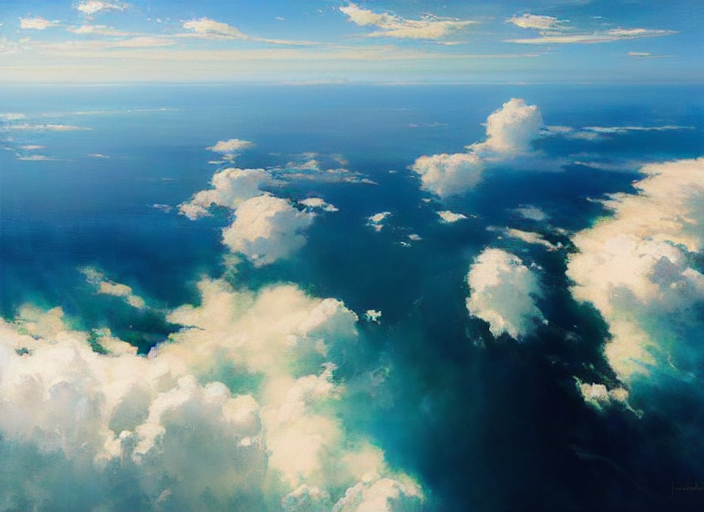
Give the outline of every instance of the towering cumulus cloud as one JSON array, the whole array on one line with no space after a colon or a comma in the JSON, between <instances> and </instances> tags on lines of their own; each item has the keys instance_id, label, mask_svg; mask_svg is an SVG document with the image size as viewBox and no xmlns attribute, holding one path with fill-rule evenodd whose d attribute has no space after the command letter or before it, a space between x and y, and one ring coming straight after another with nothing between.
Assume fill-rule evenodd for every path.
<instances>
[{"instance_id":1,"label":"towering cumulus cloud","mask_svg":"<svg viewBox=\"0 0 704 512\"><path fill-rule=\"evenodd\" d=\"M704 332L704 320L701 313L704 303L704 276L694 263L704 247L704 158L646 165L641 171L647 176L637 183L638 195L616 194L604 204L614 212L613 216L578 234L572 239L580 252L570 257L567 274L574 281L573 294L579 300L592 303L608 323L612 338L605 347L605 356L620 378L630 382L636 375L655 378L654 369L682 377L701 368L704 363L704 350L699 337L691 334Z\"/></svg>"},{"instance_id":2,"label":"towering cumulus cloud","mask_svg":"<svg viewBox=\"0 0 704 512\"><path fill-rule=\"evenodd\" d=\"M493 164L504 162L531 153L531 142L539 136L542 123L542 117L537 106L529 106L521 99L512 98L487 118L486 141L469 145L467 153L441 154L419 157L411 167L413 171L420 175L422 188L441 197L446 197L461 194L472 188L480 182L487 167Z\"/></svg>"},{"instance_id":3,"label":"towering cumulus cloud","mask_svg":"<svg viewBox=\"0 0 704 512\"><path fill-rule=\"evenodd\" d=\"M542 294L539 279L533 271L523 264L520 258L503 250L488 248L479 255L471 266L467 278L471 296L465 301L470 314L489 323L491 334L496 337L504 333L516 339L529 335L533 332L538 322L544 318L535 302Z\"/></svg>"},{"instance_id":4,"label":"towering cumulus cloud","mask_svg":"<svg viewBox=\"0 0 704 512\"><path fill-rule=\"evenodd\" d=\"M334 380L335 362L328 356L339 343L351 347L357 341L356 316L338 300L310 298L294 286L274 286L256 293L234 290L221 280L204 280L199 286L202 299L199 306L185 305L169 313L169 320L185 326L146 358L137 356L134 348L106 332L88 333L70 330L59 308L46 312L25 308L13 325L0 320L0 444L3 472L0 481L0 510L54 510L57 503L75 510L123 511L128 510L262 510L312 511L414 510L422 500L421 488L407 476L389 470L382 452L341 421L335 410L345 399L345 388ZM103 349L99 354L91 350L87 339L98 335Z\"/></svg>"}]
</instances>

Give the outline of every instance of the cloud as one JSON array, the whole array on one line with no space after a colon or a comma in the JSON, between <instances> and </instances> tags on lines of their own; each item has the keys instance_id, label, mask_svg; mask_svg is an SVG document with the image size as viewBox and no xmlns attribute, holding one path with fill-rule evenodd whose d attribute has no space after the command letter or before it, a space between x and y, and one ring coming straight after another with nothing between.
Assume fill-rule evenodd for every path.
<instances>
[{"instance_id":1,"label":"cloud","mask_svg":"<svg viewBox=\"0 0 704 512\"><path fill-rule=\"evenodd\" d=\"M260 195L243 202L236 210L234 222L228 227L223 230L223 242L232 252L244 254L255 266L263 266L287 257L307 243L304 233L312 224L315 214L297 209L288 201L280 198L267 195Z\"/></svg>"},{"instance_id":2,"label":"cloud","mask_svg":"<svg viewBox=\"0 0 704 512\"><path fill-rule=\"evenodd\" d=\"M248 149L254 146L255 144L249 141L242 140L238 139L231 139L224 141L219 141L213 146L206 149L229 156L239 153L244 150Z\"/></svg>"},{"instance_id":3,"label":"cloud","mask_svg":"<svg viewBox=\"0 0 704 512\"><path fill-rule=\"evenodd\" d=\"M102 11L118 10L121 11L128 9L128 4L101 1L95 0L81 0L75 8L77 10L86 15L91 16Z\"/></svg>"},{"instance_id":4,"label":"cloud","mask_svg":"<svg viewBox=\"0 0 704 512\"><path fill-rule=\"evenodd\" d=\"M111 27L103 25L87 25L85 24L78 27L71 27L66 30L72 33L82 35L108 36L119 37L128 36L132 35L131 33L117 30Z\"/></svg>"},{"instance_id":5,"label":"cloud","mask_svg":"<svg viewBox=\"0 0 704 512\"><path fill-rule=\"evenodd\" d=\"M616 386L609 389L603 384L595 383L590 384L583 382L578 379L575 379L579 391L586 403L598 410L602 410L606 407L617 403L621 403L634 412L638 413L632 409L628 403L629 391L620 386Z\"/></svg>"},{"instance_id":6,"label":"cloud","mask_svg":"<svg viewBox=\"0 0 704 512\"><path fill-rule=\"evenodd\" d=\"M527 29L537 29L543 31L558 31L566 29L565 24L570 22L566 20L560 20L554 17L548 16L528 14L524 14L520 16L516 15L505 21L519 27Z\"/></svg>"},{"instance_id":7,"label":"cloud","mask_svg":"<svg viewBox=\"0 0 704 512\"><path fill-rule=\"evenodd\" d=\"M0 119L4 121L14 121L18 120L25 119L25 114L19 113L3 113L1 114L0 115Z\"/></svg>"},{"instance_id":8,"label":"cloud","mask_svg":"<svg viewBox=\"0 0 704 512\"><path fill-rule=\"evenodd\" d=\"M544 320L542 313L534 301L543 295L538 276L516 256L499 249L487 248L479 254L470 268L466 279L471 293L465 303L470 315L488 322L492 336L497 337L504 333L518 340L530 335L535 329L538 322Z\"/></svg>"},{"instance_id":9,"label":"cloud","mask_svg":"<svg viewBox=\"0 0 704 512\"><path fill-rule=\"evenodd\" d=\"M487 228L490 231L498 231L504 236L515 239L520 240L529 244L541 245L552 251L557 250L559 246L554 245L541 236L539 233L525 231L512 228L495 228L491 226Z\"/></svg>"},{"instance_id":10,"label":"cloud","mask_svg":"<svg viewBox=\"0 0 704 512\"><path fill-rule=\"evenodd\" d=\"M538 222L544 221L549 219L549 215L539 208L535 206L531 205L527 205L514 209L513 211L522 217L526 219L531 220Z\"/></svg>"},{"instance_id":11,"label":"cloud","mask_svg":"<svg viewBox=\"0 0 704 512\"><path fill-rule=\"evenodd\" d=\"M368 37L387 37L407 39L435 40L444 38L477 22L452 19L437 18L433 16L427 16L421 20L408 20L395 15L386 13L378 14L370 10L361 8L350 2L347 6L343 6L338 9L348 16L350 21L360 26L371 26L382 29L368 34Z\"/></svg>"},{"instance_id":12,"label":"cloud","mask_svg":"<svg viewBox=\"0 0 704 512\"><path fill-rule=\"evenodd\" d=\"M31 18L20 18L20 25L21 29L44 30L51 27L58 25L58 21L49 21L40 17L35 17Z\"/></svg>"},{"instance_id":13,"label":"cloud","mask_svg":"<svg viewBox=\"0 0 704 512\"><path fill-rule=\"evenodd\" d=\"M248 169L228 168L214 174L211 181L212 189L200 191L189 201L178 206L180 213L192 220L196 220L197 218L210 215L210 207L217 206L235 209L247 200L262 194L261 187L270 181L269 175L262 169Z\"/></svg>"},{"instance_id":14,"label":"cloud","mask_svg":"<svg viewBox=\"0 0 704 512\"><path fill-rule=\"evenodd\" d=\"M624 40L630 40L642 38L664 36L676 34L676 31L668 30L657 30L637 28L638 29L624 29L619 28L602 31L597 31L586 34L548 34L535 38L506 40L505 42L510 42L522 44L584 44L605 43Z\"/></svg>"},{"instance_id":15,"label":"cloud","mask_svg":"<svg viewBox=\"0 0 704 512\"><path fill-rule=\"evenodd\" d=\"M455 213L448 210L440 211L436 212L440 218L442 222L448 223L452 223L468 218L463 214L459 213Z\"/></svg>"},{"instance_id":16,"label":"cloud","mask_svg":"<svg viewBox=\"0 0 704 512\"><path fill-rule=\"evenodd\" d=\"M381 323L380 319L382 315L382 312L378 310L370 309L365 312L364 318L369 322Z\"/></svg>"},{"instance_id":17,"label":"cloud","mask_svg":"<svg viewBox=\"0 0 704 512\"><path fill-rule=\"evenodd\" d=\"M391 216L391 212L385 211L387 212L382 212L374 214L367 218L367 225L373 228L375 231L380 232L383 228L385 226L384 222L385 222L387 218Z\"/></svg>"},{"instance_id":18,"label":"cloud","mask_svg":"<svg viewBox=\"0 0 704 512\"><path fill-rule=\"evenodd\" d=\"M26 123L22 123L20 124L7 124L0 127L0 131L55 131L59 132L70 131L91 130L91 128L59 124L46 124L34 125Z\"/></svg>"},{"instance_id":19,"label":"cloud","mask_svg":"<svg viewBox=\"0 0 704 512\"><path fill-rule=\"evenodd\" d=\"M249 37L236 28L225 23L219 22L206 18L202 18L198 20L194 19L183 23L183 28L193 31L199 37L215 39L237 39L244 40Z\"/></svg>"},{"instance_id":20,"label":"cloud","mask_svg":"<svg viewBox=\"0 0 704 512\"><path fill-rule=\"evenodd\" d=\"M5 414L0 415L0 443L6 475L0 482L0 501L4 508L34 508L68 502L78 510L182 510L221 511L235 503L244 510L266 510L279 502L285 511L308 512L318 509L345 512L372 510L416 510L422 502L422 489L406 475L388 469L383 454L337 415L337 404L345 400L345 387L334 379L335 366L325 355L336 343L351 349L357 340L356 315L337 300L310 297L294 286L273 286L255 293L245 290L236 291L222 280L204 280L199 283L200 305L184 305L171 312L168 320L185 326L146 357L137 356L135 349L104 330L95 334L71 330L61 308L44 311L24 306L13 324L0 319L0 400ZM105 353L94 352L87 340L98 334Z\"/></svg>"},{"instance_id":21,"label":"cloud","mask_svg":"<svg viewBox=\"0 0 704 512\"><path fill-rule=\"evenodd\" d=\"M92 267L85 267L80 270L88 282L96 287L96 292L100 294L110 295L118 297L124 298L126 303L135 308L140 309L144 309L146 304L143 298L134 294L132 288L126 285L108 280L104 274Z\"/></svg>"},{"instance_id":22,"label":"cloud","mask_svg":"<svg viewBox=\"0 0 704 512\"><path fill-rule=\"evenodd\" d=\"M640 171L647 177L635 183L638 194L615 194L603 203L615 214L574 235L573 241L579 252L569 256L567 275L574 283L572 293L577 300L592 303L608 324L611 338L605 345L604 352L609 363L622 381L629 382L638 377L655 378L657 373L669 373L682 379L704 363L704 352L691 334L704 331L701 309L704 304L704 275L696 268L692 255L704 249L704 216L700 206L704 200L704 184L701 179L704 168L704 158L645 165Z\"/></svg>"},{"instance_id":23,"label":"cloud","mask_svg":"<svg viewBox=\"0 0 704 512\"><path fill-rule=\"evenodd\" d=\"M577 128L566 126L545 126L541 131L541 136L546 137L559 137L576 140L598 141L609 135L622 135L631 132L651 132L691 130L696 129L692 126L669 125L653 126L642 126L626 125L624 126L590 126Z\"/></svg>"},{"instance_id":24,"label":"cloud","mask_svg":"<svg viewBox=\"0 0 704 512\"><path fill-rule=\"evenodd\" d=\"M322 198L312 197L297 202L311 209L319 209L328 212L336 212L340 210L333 205L332 205L324 201Z\"/></svg>"},{"instance_id":25,"label":"cloud","mask_svg":"<svg viewBox=\"0 0 704 512\"><path fill-rule=\"evenodd\" d=\"M543 123L542 116L536 105L526 105L523 99L514 98L503 104L502 108L492 113L487 119L486 129L487 141L469 147L477 151L489 151L501 154L516 154L530 151L530 143L538 137Z\"/></svg>"},{"instance_id":26,"label":"cloud","mask_svg":"<svg viewBox=\"0 0 704 512\"><path fill-rule=\"evenodd\" d=\"M526 105L523 99L512 98L487 118L486 131L487 141L467 146L468 153L440 154L419 157L410 168L421 176L421 187L441 197L462 194L476 186L482 179L487 166L513 159L518 164L517 157L530 156L530 143L539 136L542 123L542 115L536 105Z\"/></svg>"}]
</instances>

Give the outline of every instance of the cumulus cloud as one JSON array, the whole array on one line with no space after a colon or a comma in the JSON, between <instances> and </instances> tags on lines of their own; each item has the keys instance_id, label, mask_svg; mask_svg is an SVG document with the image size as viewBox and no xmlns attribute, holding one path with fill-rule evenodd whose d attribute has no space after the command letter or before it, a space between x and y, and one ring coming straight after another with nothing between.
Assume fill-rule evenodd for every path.
<instances>
[{"instance_id":1,"label":"cumulus cloud","mask_svg":"<svg viewBox=\"0 0 704 512\"><path fill-rule=\"evenodd\" d=\"M505 333L517 340L529 335L534 331L537 323L544 320L542 313L536 304L536 299L543 296L538 276L516 256L500 249L487 248L478 256L470 267L467 279L470 295L466 302L467 309L471 315L489 323L491 333L495 338Z\"/></svg>"},{"instance_id":2,"label":"cumulus cloud","mask_svg":"<svg viewBox=\"0 0 704 512\"><path fill-rule=\"evenodd\" d=\"M487 118L486 129L487 141L467 146L468 153L441 154L419 157L410 168L421 176L421 187L441 197L462 194L476 186L482 179L487 166L524 156L530 155L530 143L539 137L542 124L542 116L537 106L527 105L523 99L512 98Z\"/></svg>"},{"instance_id":3,"label":"cumulus cloud","mask_svg":"<svg viewBox=\"0 0 704 512\"><path fill-rule=\"evenodd\" d=\"M630 409L628 402L629 393L628 390L620 386L613 387L609 390L604 384L594 383L588 383L575 379L579 391L586 403L590 405L598 410L602 410L606 407L616 403L620 403L625 405Z\"/></svg>"},{"instance_id":4,"label":"cumulus cloud","mask_svg":"<svg viewBox=\"0 0 704 512\"><path fill-rule=\"evenodd\" d=\"M123 3L109 2L94 0L82 0L75 7L75 9L86 15L91 16L102 11L118 10L121 11L128 9L128 4Z\"/></svg>"},{"instance_id":5,"label":"cumulus cloud","mask_svg":"<svg viewBox=\"0 0 704 512\"><path fill-rule=\"evenodd\" d=\"M420 20L408 20L393 14L386 13L378 14L368 9L359 8L355 3L350 3L346 6L339 7L340 11L348 16L350 21L360 26L372 26L381 30L370 33L367 37L387 37L407 39L433 40L445 38L450 35L463 29L467 26L478 22L473 21L439 18L432 16L427 16Z\"/></svg>"},{"instance_id":6,"label":"cumulus cloud","mask_svg":"<svg viewBox=\"0 0 704 512\"><path fill-rule=\"evenodd\" d=\"M378 310L370 309L365 312L365 319L370 322L373 322L380 323L380 319L382 315L382 312Z\"/></svg>"},{"instance_id":7,"label":"cumulus cloud","mask_svg":"<svg viewBox=\"0 0 704 512\"><path fill-rule=\"evenodd\" d=\"M237 139L230 139L225 141L218 141L214 146L206 148L209 150L226 155L233 155L250 148L254 146L253 142Z\"/></svg>"},{"instance_id":8,"label":"cumulus cloud","mask_svg":"<svg viewBox=\"0 0 704 512\"><path fill-rule=\"evenodd\" d=\"M312 197L299 201L299 204L303 205L311 209L319 209L328 212L336 212L340 210L333 205L332 205L324 201L322 198Z\"/></svg>"},{"instance_id":9,"label":"cumulus cloud","mask_svg":"<svg viewBox=\"0 0 704 512\"><path fill-rule=\"evenodd\" d=\"M246 35L236 28L225 23L220 22L207 18L202 18L198 20L194 19L183 23L183 28L190 30L199 37L215 39L247 39Z\"/></svg>"},{"instance_id":10,"label":"cumulus cloud","mask_svg":"<svg viewBox=\"0 0 704 512\"><path fill-rule=\"evenodd\" d=\"M209 215L211 207L216 206L235 209L247 200L262 194L261 187L269 182L269 175L262 169L245 169L231 168L215 173L211 181L212 189L202 190L195 194L191 200L179 206L179 212L192 220Z\"/></svg>"},{"instance_id":11,"label":"cumulus cloud","mask_svg":"<svg viewBox=\"0 0 704 512\"><path fill-rule=\"evenodd\" d=\"M692 256L704 249L704 218L701 205L704 200L704 183L701 178L704 171L704 158L645 165L640 171L647 176L635 184L639 194L615 194L603 203L614 212L614 216L576 234L572 240L580 252L570 255L567 274L574 283L572 293L576 299L593 304L608 324L611 336L604 349L606 357L620 379L628 382L636 376L652 376L654 368L681 376L700 367L704 360L704 352L699 344L694 344L693 334L704 330L701 309L704 304L704 275L695 267Z\"/></svg>"},{"instance_id":12,"label":"cumulus cloud","mask_svg":"<svg viewBox=\"0 0 704 512\"><path fill-rule=\"evenodd\" d=\"M367 219L367 225L373 228L375 231L379 232L384 228L386 219L391 216L391 213L387 211L388 212L380 212L370 216Z\"/></svg>"},{"instance_id":13,"label":"cumulus cloud","mask_svg":"<svg viewBox=\"0 0 704 512\"><path fill-rule=\"evenodd\" d=\"M316 214L306 211L299 211L288 201L280 198L267 195L262 195L244 201L236 210L234 222L228 227L223 230L223 242L232 252L244 254L255 266L263 266L287 257L306 243L304 232L309 228Z\"/></svg>"},{"instance_id":14,"label":"cumulus cloud","mask_svg":"<svg viewBox=\"0 0 704 512\"><path fill-rule=\"evenodd\" d=\"M291 512L389 510L414 510L422 501L422 489L405 475L388 469L382 452L351 432L336 413L335 404L344 399L345 388L334 380L335 365L326 358L331 345L355 343L357 317L338 300L311 298L293 286L274 286L258 292L237 291L221 280L205 280L200 283L200 306L185 305L171 312L168 320L185 326L146 358L135 355L137 350L103 330L100 341L105 353L94 352L87 341L93 334L72 330L59 307L49 311L23 307L12 325L0 319L0 400L5 414L0 415L0 443L4 467L11 469L0 482L0 504L5 508L32 508L69 502L79 510L222 510L235 503L247 510L267 510L274 503Z\"/></svg>"},{"instance_id":15,"label":"cumulus cloud","mask_svg":"<svg viewBox=\"0 0 704 512\"><path fill-rule=\"evenodd\" d=\"M453 212L448 210L443 210L445 211L440 211L436 212L440 218L442 222L448 223L452 223L468 218L464 214L458 213Z\"/></svg>"}]
</instances>

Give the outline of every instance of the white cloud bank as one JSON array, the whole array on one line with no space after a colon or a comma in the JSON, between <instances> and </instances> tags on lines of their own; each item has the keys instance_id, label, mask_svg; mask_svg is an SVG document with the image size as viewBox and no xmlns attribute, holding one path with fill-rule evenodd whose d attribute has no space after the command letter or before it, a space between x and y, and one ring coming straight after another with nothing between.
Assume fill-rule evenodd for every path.
<instances>
[{"instance_id":1,"label":"white cloud bank","mask_svg":"<svg viewBox=\"0 0 704 512\"><path fill-rule=\"evenodd\" d=\"M499 109L488 116L486 126L487 141L470 145L467 153L441 154L419 157L410 168L420 176L422 188L441 197L446 197L461 194L469 190L481 182L487 165L499 163L530 154L530 143L539 137L542 124L542 116L537 106L527 105L523 99L512 98Z\"/></svg>"},{"instance_id":2,"label":"white cloud bank","mask_svg":"<svg viewBox=\"0 0 704 512\"><path fill-rule=\"evenodd\" d=\"M504 333L518 340L531 334L539 322L544 320L542 313L536 304L536 299L543 296L538 276L523 263L521 259L514 255L499 249L487 248L478 256L470 267L467 279L471 295L465 302L470 315L488 322L493 336L498 337Z\"/></svg>"},{"instance_id":3,"label":"white cloud bank","mask_svg":"<svg viewBox=\"0 0 704 512\"><path fill-rule=\"evenodd\" d=\"M372 26L381 30L370 33L367 37L386 37L406 39L433 40L442 39L477 22L471 21L439 18L432 16L427 16L421 20L408 20L393 14L386 13L378 14L368 9L364 9L350 2L347 6L343 6L338 9L348 16L350 21L360 26Z\"/></svg>"},{"instance_id":4,"label":"white cloud bank","mask_svg":"<svg viewBox=\"0 0 704 512\"><path fill-rule=\"evenodd\" d=\"M316 506L340 512L416 510L421 505L422 491L409 477L388 470L382 452L341 423L335 407L344 397L344 387L333 380L335 365L325 359L328 350L336 343L355 344L357 316L337 300L311 298L293 286L270 287L259 292L235 291L221 280L207 280L200 282L201 306L183 306L170 313L168 320L186 326L147 357L137 356L134 348L103 331L99 341L108 353L100 355L89 348L89 333L70 330L59 307L46 312L24 307L13 325L0 319L0 451L3 455L4 478L0 479L0 509L39 509L70 503L75 510L100 510L105 512L182 510L221 511L237 504L237 509L309 512Z\"/></svg>"},{"instance_id":5,"label":"white cloud bank","mask_svg":"<svg viewBox=\"0 0 704 512\"><path fill-rule=\"evenodd\" d=\"M608 323L612 338L603 351L619 378L627 382L636 375L652 375L652 370L672 371L681 376L704 364L704 351L699 341L704 328L701 312L704 305L704 275L693 266L692 255L704 250L704 179L704 158L645 165L640 171L647 176L635 184L639 194L616 194L604 203L615 215L575 235L573 241L579 252L570 256L567 274L575 283L572 291L575 299L592 303Z\"/></svg>"}]
</instances>

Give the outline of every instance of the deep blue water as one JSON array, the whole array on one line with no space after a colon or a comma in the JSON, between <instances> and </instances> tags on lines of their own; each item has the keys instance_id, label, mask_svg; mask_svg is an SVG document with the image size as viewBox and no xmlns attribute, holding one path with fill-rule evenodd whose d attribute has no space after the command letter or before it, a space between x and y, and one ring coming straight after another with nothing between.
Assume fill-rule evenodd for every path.
<instances>
[{"instance_id":1,"label":"deep blue water","mask_svg":"<svg viewBox=\"0 0 704 512\"><path fill-rule=\"evenodd\" d=\"M91 129L71 132L2 130L0 158L0 313L9 320L23 303L62 308L77 325L86 329L107 326L145 352L175 329L159 312L139 312L111 296L96 296L77 268L93 265L162 309L198 301L195 284L202 275L223 275L221 230L229 221L223 216L193 222L178 214L153 208L154 203L175 207L206 187L217 166L208 163L215 154L205 149L221 139L240 138L257 144L237 158L237 166L247 168L280 166L305 152L344 156L346 169L363 174L377 184L290 183L276 191L283 197L321 196L341 211L320 216L310 230L307 245L288 260L259 269L243 263L235 284L253 289L275 282L294 282L318 297L337 297L358 314L372 308L384 311L381 327L361 326L366 343L339 367L339 379L348 379L384 358L395 367L388 383L394 399L360 409L352 396L343 415L378 440L391 464L415 474L429 491L428 510L443 512L481 510L689 510L694 502L668 499L671 483L704 478L700 454L674 445L689 437L678 432L678 420L691 427L699 420L681 409L674 421L655 413L642 420L616 412L601 414L586 406L575 390L572 375L589 377L611 372L600 353L607 327L590 307L573 302L567 290L564 254L531 246L519 255L544 267L550 287L541 307L552 322L531 345L499 342L480 349L467 340L471 337L491 338L486 324L469 319L465 309L467 267L485 245L517 250L510 240L498 241L486 226L507 226L541 231L537 223L519 218L511 210L526 203L538 206L551 215L550 224L573 232L589 226L604 210L590 199L632 189L638 166L615 172L568 164L562 172L496 171L466 195L450 199L441 207L426 198L408 167L420 155L463 151L464 146L483 139L485 118L513 96L539 106L546 124L572 126L683 126L683 130L625 133L593 141L544 138L535 147L551 157L578 160L586 153L611 162L658 161L704 155L704 94L694 87L360 86L150 86L120 87L3 88L0 92L0 112L20 112L27 117L15 123L74 125ZM435 210L448 209L477 217L451 225L439 224ZM388 225L379 234L364 225L368 216L381 211L392 212ZM25 145L41 145L51 161L21 161ZM575 328L591 344L566 344L564 331ZM408 247L401 245L412 232L424 238Z\"/></svg>"}]
</instances>

